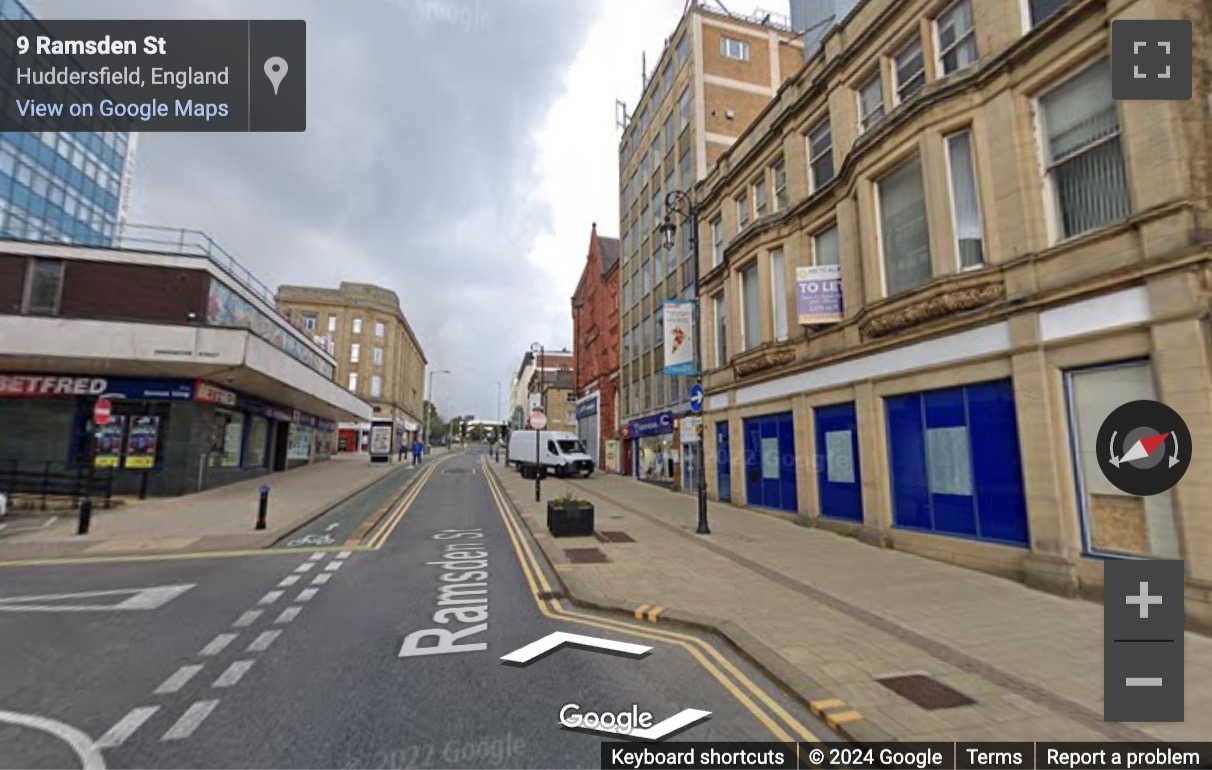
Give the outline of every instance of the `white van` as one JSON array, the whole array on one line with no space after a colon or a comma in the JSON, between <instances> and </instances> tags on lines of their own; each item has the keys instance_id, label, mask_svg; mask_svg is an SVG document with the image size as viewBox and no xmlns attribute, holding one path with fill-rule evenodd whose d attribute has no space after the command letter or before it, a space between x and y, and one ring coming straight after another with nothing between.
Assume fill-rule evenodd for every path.
<instances>
[{"instance_id":1,"label":"white van","mask_svg":"<svg viewBox=\"0 0 1212 770\"><path fill-rule=\"evenodd\" d=\"M510 433L507 462L518 468L526 478L533 478L535 469L541 467L547 474L559 476L581 475L588 477L594 472L594 461L586 452L585 447L576 434L567 432L521 430Z\"/></svg>"}]
</instances>

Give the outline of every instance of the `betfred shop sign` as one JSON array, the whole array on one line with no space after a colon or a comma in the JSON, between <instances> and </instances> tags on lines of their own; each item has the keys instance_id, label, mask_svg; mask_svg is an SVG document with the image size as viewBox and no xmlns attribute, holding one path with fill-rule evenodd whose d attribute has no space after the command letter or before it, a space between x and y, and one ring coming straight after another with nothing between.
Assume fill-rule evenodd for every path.
<instances>
[{"instance_id":1,"label":"betfred shop sign","mask_svg":"<svg viewBox=\"0 0 1212 770\"><path fill-rule=\"evenodd\" d=\"M80 376L0 374L0 398L50 398L95 397L103 394L130 399L184 401L192 400L194 395L194 380L164 379L113 378Z\"/></svg>"},{"instance_id":2,"label":"betfred shop sign","mask_svg":"<svg viewBox=\"0 0 1212 770\"><path fill-rule=\"evenodd\" d=\"M108 383L106 378L49 376L33 375L0 375L0 397L46 397L99 395L107 392Z\"/></svg>"}]
</instances>

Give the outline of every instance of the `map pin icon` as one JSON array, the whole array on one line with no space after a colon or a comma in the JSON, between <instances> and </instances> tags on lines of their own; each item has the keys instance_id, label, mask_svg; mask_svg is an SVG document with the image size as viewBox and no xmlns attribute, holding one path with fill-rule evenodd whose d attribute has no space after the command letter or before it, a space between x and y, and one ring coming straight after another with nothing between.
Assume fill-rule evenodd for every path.
<instances>
[{"instance_id":1,"label":"map pin icon","mask_svg":"<svg viewBox=\"0 0 1212 770\"><path fill-rule=\"evenodd\" d=\"M264 70L266 74L273 86L275 95L277 95L280 83L284 78L288 71L288 64L283 58L275 56L267 59L264 65Z\"/></svg>"}]
</instances>

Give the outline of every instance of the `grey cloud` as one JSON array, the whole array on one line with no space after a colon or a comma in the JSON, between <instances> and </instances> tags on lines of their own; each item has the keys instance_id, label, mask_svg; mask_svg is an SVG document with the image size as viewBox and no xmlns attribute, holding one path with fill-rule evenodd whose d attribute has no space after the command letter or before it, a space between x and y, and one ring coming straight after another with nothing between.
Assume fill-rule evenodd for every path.
<instances>
[{"instance_id":1,"label":"grey cloud","mask_svg":"<svg viewBox=\"0 0 1212 770\"><path fill-rule=\"evenodd\" d=\"M536 237L552 228L552 211L537 198L539 153L534 138L563 89L563 79L604 0L517 0L507 3L478 0L385 0L220 2L143 0L30 0L34 11L45 18L304 18L308 23L308 131L301 134L143 134L131 212L134 221L204 230L271 287L284 282L334 285L341 280L370 281L395 289L432 365L453 370L438 401L465 412L491 416L496 410L496 381L505 389L522 352L535 340L557 347L571 343L568 297L574 287L558 285L528 264L526 256Z\"/></svg>"}]
</instances>

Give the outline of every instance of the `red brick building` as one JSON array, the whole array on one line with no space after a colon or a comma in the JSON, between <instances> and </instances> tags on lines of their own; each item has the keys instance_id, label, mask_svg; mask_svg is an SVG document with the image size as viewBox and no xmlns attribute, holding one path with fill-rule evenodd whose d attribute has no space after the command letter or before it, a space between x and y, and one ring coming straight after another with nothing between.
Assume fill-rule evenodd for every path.
<instances>
[{"instance_id":1,"label":"red brick building","mask_svg":"<svg viewBox=\"0 0 1212 770\"><path fill-rule=\"evenodd\" d=\"M599 468L606 471L624 470L617 464L620 453L607 451L619 437L616 424L620 333L619 308L619 261L621 249L619 239L598 236L595 222L591 233L586 263L572 299L572 311L574 330L574 361L577 431Z\"/></svg>"}]
</instances>

